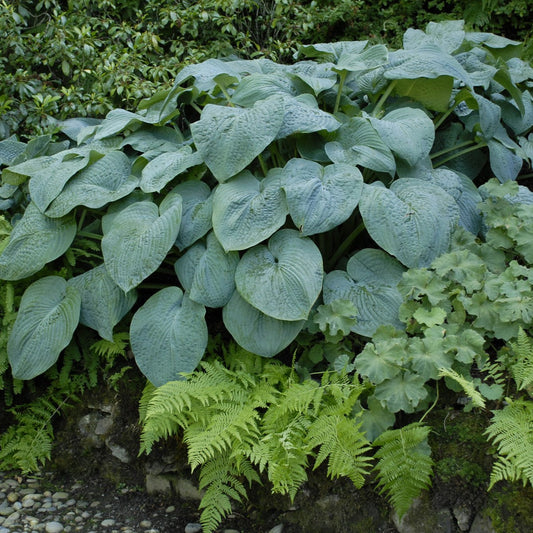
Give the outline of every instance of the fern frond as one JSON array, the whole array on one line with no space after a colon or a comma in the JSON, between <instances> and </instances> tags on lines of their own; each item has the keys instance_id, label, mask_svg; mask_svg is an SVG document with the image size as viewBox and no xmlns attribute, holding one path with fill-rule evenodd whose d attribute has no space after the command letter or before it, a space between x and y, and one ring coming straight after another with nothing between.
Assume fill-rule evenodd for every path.
<instances>
[{"instance_id":1,"label":"fern frond","mask_svg":"<svg viewBox=\"0 0 533 533\"><path fill-rule=\"evenodd\" d=\"M525 332L521 327L515 342L510 343L515 359L514 363L510 367L511 374L513 377L519 390L527 390L533 388L533 340Z\"/></svg>"},{"instance_id":2,"label":"fern frond","mask_svg":"<svg viewBox=\"0 0 533 533\"><path fill-rule=\"evenodd\" d=\"M467 379L454 370L447 368L440 368L438 376L441 377L447 377L457 382L463 389L463 390L472 401L472 404L477 407L485 408L485 400L479 391L475 388L475 384L471 381Z\"/></svg>"},{"instance_id":3,"label":"fern frond","mask_svg":"<svg viewBox=\"0 0 533 533\"><path fill-rule=\"evenodd\" d=\"M113 361L117 356L126 356L126 351L129 345L129 332L120 332L113 335L113 342L105 339L101 339L92 344L90 348L95 354L107 360Z\"/></svg>"},{"instance_id":4,"label":"fern frond","mask_svg":"<svg viewBox=\"0 0 533 533\"><path fill-rule=\"evenodd\" d=\"M431 452L427 439L430 431L429 427L423 426L418 423L413 423L399 429L385 431L373 443L381 448L374 455L379 460L375 467L377 474L380 493L386 493L393 506L400 518L406 513L413 501L422 491L430 486L433 466L433 462L430 456Z\"/></svg>"},{"instance_id":5,"label":"fern frond","mask_svg":"<svg viewBox=\"0 0 533 533\"><path fill-rule=\"evenodd\" d=\"M533 487L533 402L525 400L512 400L508 398L508 405L501 410L493 411L493 417L489 426L485 432L492 441L498 448L499 457L491 476L489 490L498 481L502 479L526 479Z\"/></svg>"},{"instance_id":6,"label":"fern frond","mask_svg":"<svg viewBox=\"0 0 533 533\"><path fill-rule=\"evenodd\" d=\"M359 430L360 426L352 420L339 415L322 415L315 420L309 429L308 438L311 448L319 448L315 464L315 470L324 460L328 459L328 476L334 478L345 476L351 479L355 486L359 488L364 484L364 477L367 473L372 458L365 455L371 448L363 433Z\"/></svg>"}]
</instances>

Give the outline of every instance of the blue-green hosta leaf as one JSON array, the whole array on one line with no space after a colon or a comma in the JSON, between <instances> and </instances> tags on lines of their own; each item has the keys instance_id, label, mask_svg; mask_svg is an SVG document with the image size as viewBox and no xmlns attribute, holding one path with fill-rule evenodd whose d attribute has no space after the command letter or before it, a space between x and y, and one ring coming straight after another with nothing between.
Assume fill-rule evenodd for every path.
<instances>
[{"instance_id":1,"label":"blue-green hosta leaf","mask_svg":"<svg viewBox=\"0 0 533 533\"><path fill-rule=\"evenodd\" d=\"M347 271L334 271L328 274L324 280L323 295L324 302L327 304L336 300L349 300L356 306L356 321L350 330L361 335L371 337L380 325L391 325L399 329L404 327L398 316L399 308L403 300L397 286L405 270L400 263L390 256L379 249L364 249L353 255L347 265Z\"/></svg>"},{"instance_id":2,"label":"blue-green hosta leaf","mask_svg":"<svg viewBox=\"0 0 533 533\"><path fill-rule=\"evenodd\" d=\"M295 321L306 319L322 288L323 268L321 253L311 239L301 236L297 230L284 229L277 232L270 239L267 246L259 244L245 253L238 264L235 279L238 292L248 303L268 316L281 320Z\"/></svg>"},{"instance_id":3,"label":"blue-green hosta leaf","mask_svg":"<svg viewBox=\"0 0 533 533\"><path fill-rule=\"evenodd\" d=\"M75 117L77 118L72 118L61 121L58 124L59 129L72 140L76 141L79 135L85 128L98 126L102 121L102 119L98 119L85 117Z\"/></svg>"},{"instance_id":4,"label":"blue-green hosta leaf","mask_svg":"<svg viewBox=\"0 0 533 533\"><path fill-rule=\"evenodd\" d=\"M312 95L306 94L297 97L286 97L280 98L284 105L284 113L282 125L276 136L276 139L281 139L295 133L310 133L324 130L330 132L337 130L341 125L339 121L332 115L319 109L316 100Z\"/></svg>"},{"instance_id":5,"label":"blue-green hosta leaf","mask_svg":"<svg viewBox=\"0 0 533 533\"><path fill-rule=\"evenodd\" d=\"M438 185L451 195L456 201L460 211L460 216L459 221L460 225L475 235L479 233L481 226L482 217L478 205L482 200L481 195L471 179L465 176L452 170L441 167L429 171L418 177Z\"/></svg>"},{"instance_id":6,"label":"blue-green hosta leaf","mask_svg":"<svg viewBox=\"0 0 533 533\"><path fill-rule=\"evenodd\" d=\"M476 32L466 32L466 40L472 43L478 44L482 44L487 47L496 49L500 48L504 48L508 46L517 46L521 44L519 41L510 40L510 39L490 33Z\"/></svg>"},{"instance_id":7,"label":"blue-green hosta leaf","mask_svg":"<svg viewBox=\"0 0 533 533\"><path fill-rule=\"evenodd\" d=\"M205 235L212 228L213 198L210 187L204 182L195 180L181 183L171 190L182 197L182 221L175 245L181 250L183 250Z\"/></svg>"},{"instance_id":8,"label":"blue-green hosta leaf","mask_svg":"<svg viewBox=\"0 0 533 533\"><path fill-rule=\"evenodd\" d=\"M300 46L298 50L298 56L317 58L327 61L336 62L342 54L359 54L364 50L368 43L368 41L337 41L339 42L311 44Z\"/></svg>"},{"instance_id":9,"label":"blue-green hosta leaf","mask_svg":"<svg viewBox=\"0 0 533 533\"><path fill-rule=\"evenodd\" d=\"M80 323L97 331L102 338L113 342L113 328L133 306L137 297L136 291L132 290L126 293L112 280L103 264L70 279L67 283L76 288L81 296L81 302Z\"/></svg>"},{"instance_id":10,"label":"blue-green hosta leaf","mask_svg":"<svg viewBox=\"0 0 533 533\"><path fill-rule=\"evenodd\" d=\"M489 148L490 162L491 169L498 180L502 183L508 181L515 180L521 170L523 163L522 158L513 151L496 140L492 139L487 142Z\"/></svg>"},{"instance_id":11,"label":"blue-green hosta leaf","mask_svg":"<svg viewBox=\"0 0 533 533\"><path fill-rule=\"evenodd\" d=\"M167 152L179 148L184 141L184 138L180 131L171 127L146 125L126 137L121 143L120 147L130 146L135 150L142 153L157 150L161 150L161 152Z\"/></svg>"},{"instance_id":12,"label":"blue-green hosta leaf","mask_svg":"<svg viewBox=\"0 0 533 533\"><path fill-rule=\"evenodd\" d=\"M192 300L211 308L223 307L230 299L235 289L235 274L239 258L238 252L225 252L213 233L207 235L206 244L198 243L192 246L175 264L175 270L180 281Z\"/></svg>"},{"instance_id":13,"label":"blue-green hosta leaf","mask_svg":"<svg viewBox=\"0 0 533 533\"><path fill-rule=\"evenodd\" d=\"M301 87L299 88L297 82L285 76L280 76L276 73L265 74L261 73L254 73L246 77L239 83L231 97L232 103L243 107L250 107L257 102L268 98L274 95L283 96L296 96L302 92Z\"/></svg>"},{"instance_id":14,"label":"blue-green hosta leaf","mask_svg":"<svg viewBox=\"0 0 533 533\"><path fill-rule=\"evenodd\" d=\"M213 197L213 212L212 221L215 234L226 251L247 249L269 237L284 224L288 211L282 186L282 169L272 169L264 179L260 181L246 170L228 182L216 186Z\"/></svg>"},{"instance_id":15,"label":"blue-green hosta leaf","mask_svg":"<svg viewBox=\"0 0 533 533\"><path fill-rule=\"evenodd\" d=\"M454 56L469 75L473 87L480 86L487 90L489 88L493 78L497 71L497 68L484 62L486 51L476 48L472 49L472 50L458 54Z\"/></svg>"},{"instance_id":16,"label":"blue-green hosta leaf","mask_svg":"<svg viewBox=\"0 0 533 533\"><path fill-rule=\"evenodd\" d=\"M140 370L154 386L160 386L169 381L183 379L182 373L189 373L195 370L203 355L207 345L208 333L205 317L205 307L191 300L177 287L170 286L159 291L149 298L145 304L137 310L131 321L130 332L130 340L133 353Z\"/></svg>"},{"instance_id":17,"label":"blue-green hosta leaf","mask_svg":"<svg viewBox=\"0 0 533 533\"><path fill-rule=\"evenodd\" d=\"M385 172L394 177L396 169L396 165L394 157L391 151L367 119L360 117L353 117L339 128L335 141L325 144L325 150L330 159L335 163L341 163L350 164L354 166L358 165L379 172Z\"/></svg>"},{"instance_id":18,"label":"blue-green hosta leaf","mask_svg":"<svg viewBox=\"0 0 533 533\"><path fill-rule=\"evenodd\" d=\"M501 95L494 95L493 100L502 108L502 118L506 125L510 126L510 127L516 135L524 134L530 130L533 125L533 97L529 91L524 91L522 94L522 100L524 108L524 112L522 113L513 101L508 101Z\"/></svg>"},{"instance_id":19,"label":"blue-green hosta leaf","mask_svg":"<svg viewBox=\"0 0 533 533\"><path fill-rule=\"evenodd\" d=\"M46 211L46 215L54 218L63 216L70 212L75 206L82 205L91 208L99 208L126 196L134 190L138 184L138 178L130 174L131 166L129 158L122 152L116 151L110 153L84 169L68 181L62 191L51 203Z\"/></svg>"},{"instance_id":20,"label":"blue-green hosta leaf","mask_svg":"<svg viewBox=\"0 0 533 533\"><path fill-rule=\"evenodd\" d=\"M14 227L7 245L0 256L0 279L9 280L17 280L25 278L41 270L45 264L61 256L70 246L76 234L77 227L73 218L69 216L59 219L52 219L42 214L34 204L30 203L27 207L23 216Z\"/></svg>"},{"instance_id":21,"label":"blue-green hosta leaf","mask_svg":"<svg viewBox=\"0 0 533 533\"><path fill-rule=\"evenodd\" d=\"M464 21L460 20L453 21L431 22L426 26L425 32L410 28L404 33L403 40L403 45L404 49L410 49L417 48L424 44L432 44L437 46L447 53L451 54L460 48L465 38Z\"/></svg>"},{"instance_id":22,"label":"blue-green hosta leaf","mask_svg":"<svg viewBox=\"0 0 533 533\"><path fill-rule=\"evenodd\" d=\"M344 71L361 73L378 67L385 64L388 59L388 51L385 45L380 44L369 47L360 52L355 53L351 52L342 52L333 70L340 71Z\"/></svg>"},{"instance_id":23,"label":"blue-green hosta leaf","mask_svg":"<svg viewBox=\"0 0 533 533\"><path fill-rule=\"evenodd\" d=\"M322 92L332 88L337 82L337 75L331 68L333 65L329 63L324 64L311 61L301 61L289 67L288 72L303 82L313 90L315 96Z\"/></svg>"},{"instance_id":24,"label":"blue-green hosta leaf","mask_svg":"<svg viewBox=\"0 0 533 533\"><path fill-rule=\"evenodd\" d=\"M471 86L471 81L468 74L457 60L452 56L443 52L439 47L430 43L426 43L414 49L393 51L389 55L389 62L384 71L384 77L390 79L437 78L441 76L450 76L464 83L469 87Z\"/></svg>"},{"instance_id":25,"label":"blue-green hosta leaf","mask_svg":"<svg viewBox=\"0 0 533 533\"><path fill-rule=\"evenodd\" d=\"M118 213L105 228L101 246L105 264L112 279L126 292L135 287L158 268L165 258L177 238L181 220L182 207L180 195L175 195L170 206L164 211L151 202L145 201L133 203Z\"/></svg>"},{"instance_id":26,"label":"blue-green hosta leaf","mask_svg":"<svg viewBox=\"0 0 533 533\"><path fill-rule=\"evenodd\" d=\"M145 192L160 192L172 179L186 171L190 167L198 165L202 163L202 158L198 152L194 152L190 146L186 145L171 152L163 153L153 159L143 168L140 188Z\"/></svg>"},{"instance_id":27,"label":"blue-green hosta leaf","mask_svg":"<svg viewBox=\"0 0 533 533\"><path fill-rule=\"evenodd\" d=\"M295 321L284 321L273 318L264 314L249 304L235 291L233 296L223 309L223 321L225 326L237 343L243 348L257 355L270 358L281 352L285 348L294 340L305 324L305 320Z\"/></svg>"},{"instance_id":28,"label":"blue-green hosta leaf","mask_svg":"<svg viewBox=\"0 0 533 533\"><path fill-rule=\"evenodd\" d=\"M22 297L17 317L9 338L7 346L8 357L12 368L13 376L18 379L31 379L43 373L56 362L61 352L69 343L78 324L80 312L81 298L77 289L68 285L64 279L57 276L50 276L40 279L28 287Z\"/></svg>"},{"instance_id":29,"label":"blue-green hosta leaf","mask_svg":"<svg viewBox=\"0 0 533 533\"><path fill-rule=\"evenodd\" d=\"M435 139L435 131L433 123L423 110L408 107L404 107L393 110L381 119L374 118L370 118L372 125L386 145L400 157L406 160L409 164L414 165L420 160L429 155Z\"/></svg>"},{"instance_id":30,"label":"blue-green hosta leaf","mask_svg":"<svg viewBox=\"0 0 533 533\"><path fill-rule=\"evenodd\" d=\"M358 206L367 230L376 243L403 263L407 267L426 267L437 257L448 250L452 232L458 222L460 214L458 205L453 198L439 186L416 179L404 178L394 182L389 189L376 185L365 186Z\"/></svg>"},{"instance_id":31,"label":"blue-green hosta leaf","mask_svg":"<svg viewBox=\"0 0 533 533\"><path fill-rule=\"evenodd\" d=\"M527 81L533 79L533 67L527 62L517 57L511 57L506 63L511 77L511 81L516 85Z\"/></svg>"},{"instance_id":32,"label":"blue-green hosta leaf","mask_svg":"<svg viewBox=\"0 0 533 533\"><path fill-rule=\"evenodd\" d=\"M118 108L110 111L102 122L95 129L95 134L94 138L97 140L107 138L113 136L129 127L144 123L153 124L159 122L159 117L147 117L140 114Z\"/></svg>"},{"instance_id":33,"label":"blue-green hosta leaf","mask_svg":"<svg viewBox=\"0 0 533 533\"><path fill-rule=\"evenodd\" d=\"M454 80L448 76L441 76L437 78L421 78L405 80L398 80L394 88L395 92L401 96L404 96L421 103L427 108L439 112L445 112L448 110L452 93Z\"/></svg>"},{"instance_id":34,"label":"blue-green hosta leaf","mask_svg":"<svg viewBox=\"0 0 533 533\"><path fill-rule=\"evenodd\" d=\"M290 216L303 235L311 235L328 231L348 219L358 204L363 186L363 177L357 167L344 164L332 164L324 167L316 162L294 158L289 161L283 170L284 178L283 188L285 192Z\"/></svg>"},{"instance_id":35,"label":"blue-green hosta leaf","mask_svg":"<svg viewBox=\"0 0 533 533\"><path fill-rule=\"evenodd\" d=\"M16 158L24 152L26 148L26 144L22 142L18 141L14 135L13 135L8 138L0 141L0 165L11 165Z\"/></svg>"},{"instance_id":36,"label":"blue-green hosta leaf","mask_svg":"<svg viewBox=\"0 0 533 533\"><path fill-rule=\"evenodd\" d=\"M218 181L223 182L241 171L259 155L276 137L283 123L285 108L283 101L278 96L274 96L258 102L252 107L245 109L233 107L227 107L209 104L204 107L200 120L190 125L194 143L208 167Z\"/></svg>"},{"instance_id":37,"label":"blue-green hosta leaf","mask_svg":"<svg viewBox=\"0 0 533 533\"><path fill-rule=\"evenodd\" d=\"M478 105L481 131L486 140L491 139L494 135L500 125L501 117L501 108L494 103L480 95L474 93L474 97Z\"/></svg>"}]
</instances>

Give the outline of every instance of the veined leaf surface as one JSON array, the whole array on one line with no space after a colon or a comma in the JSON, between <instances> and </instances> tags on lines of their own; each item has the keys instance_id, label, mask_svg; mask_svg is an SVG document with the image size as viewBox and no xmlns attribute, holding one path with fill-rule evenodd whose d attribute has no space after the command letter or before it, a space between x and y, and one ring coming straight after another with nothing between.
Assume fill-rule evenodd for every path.
<instances>
[{"instance_id":1,"label":"veined leaf surface","mask_svg":"<svg viewBox=\"0 0 533 533\"><path fill-rule=\"evenodd\" d=\"M145 304L137 310L131 321L130 338L132 350L139 368L152 384L160 386L169 381L183 379L180 373L190 373L196 368L202 357L207 346L208 334L205 318L205 307L191 300L177 287L170 286L159 291L149 298Z\"/></svg>"},{"instance_id":2,"label":"veined leaf surface","mask_svg":"<svg viewBox=\"0 0 533 533\"><path fill-rule=\"evenodd\" d=\"M65 280L57 276L48 276L35 282L27 288L22 298L16 320L8 341L7 350L14 377L18 379L31 379L43 373L56 362L61 352L69 343L78 324L80 312L81 300L79 292L75 287L69 286Z\"/></svg>"}]
</instances>

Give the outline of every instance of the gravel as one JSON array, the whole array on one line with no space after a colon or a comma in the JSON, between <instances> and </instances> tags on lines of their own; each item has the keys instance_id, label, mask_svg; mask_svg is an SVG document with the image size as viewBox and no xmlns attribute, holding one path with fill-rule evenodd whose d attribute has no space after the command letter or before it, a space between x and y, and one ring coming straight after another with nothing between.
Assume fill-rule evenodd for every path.
<instances>
[{"instance_id":1,"label":"gravel","mask_svg":"<svg viewBox=\"0 0 533 533\"><path fill-rule=\"evenodd\" d=\"M101 483L74 482L67 486L56 486L57 481L47 474L37 477L21 477L11 474L0 472L0 533L144 533L201 533L201 527L197 522L198 518L197 505L179 505L148 496L139 487L121 487L105 486ZM222 533L243 533L237 529L221 529ZM281 530L273 528L276 533Z\"/></svg>"}]
</instances>

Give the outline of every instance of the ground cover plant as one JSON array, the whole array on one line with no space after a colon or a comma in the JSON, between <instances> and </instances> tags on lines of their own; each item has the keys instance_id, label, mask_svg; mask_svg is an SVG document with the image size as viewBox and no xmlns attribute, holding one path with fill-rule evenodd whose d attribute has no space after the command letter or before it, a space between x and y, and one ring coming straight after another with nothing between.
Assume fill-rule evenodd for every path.
<instances>
[{"instance_id":1,"label":"ground cover plant","mask_svg":"<svg viewBox=\"0 0 533 533\"><path fill-rule=\"evenodd\" d=\"M533 70L521 57L520 43L492 34L466 31L462 21L449 21L405 32L402 50L362 41L345 41L301 46L291 66L267 60L213 59L183 68L173 86L143 101L136 112L115 108L103 120L71 119L60 124L64 137L40 136L25 144L13 136L1 142L3 231L0 276L6 283L2 364L9 387L51 372L68 362L68 368L90 364L87 347L101 337L109 350L127 339L136 363L151 384L143 399L144 450L160 438L184 430L194 466L201 466L202 483L221 498L205 501L204 525L209 532L228 511L228 499L245 495L239 476L257 480L255 469L267 472L275 490L292 495L304 479L309 459L329 463L329 474L363 482L376 446L378 481L400 514L406 511L413 497L429 483L432 465L423 413L439 400L439 386L464 390L476 407L502 398L513 386L508 420L531 408L528 356L506 359L504 345L515 346L532 324L531 229L533 193L515 181L531 178L533 106L530 88ZM496 419L488 435L501 447L500 477L531 480L531 457L510 454L510 443L531 441L527 426L509 436ZM216 428L231 415L236 421L220 444L211 444L209 424ZM397 413L421 413L418 422L393 429ZM217 333L224 339L215 351L208 347ZM408 462L415 457L420 468L415 479ZM222 346L232 346L231 355L221 364ZM195 404L191 419L181 409Z\"/></svg>"}]
</instances>

